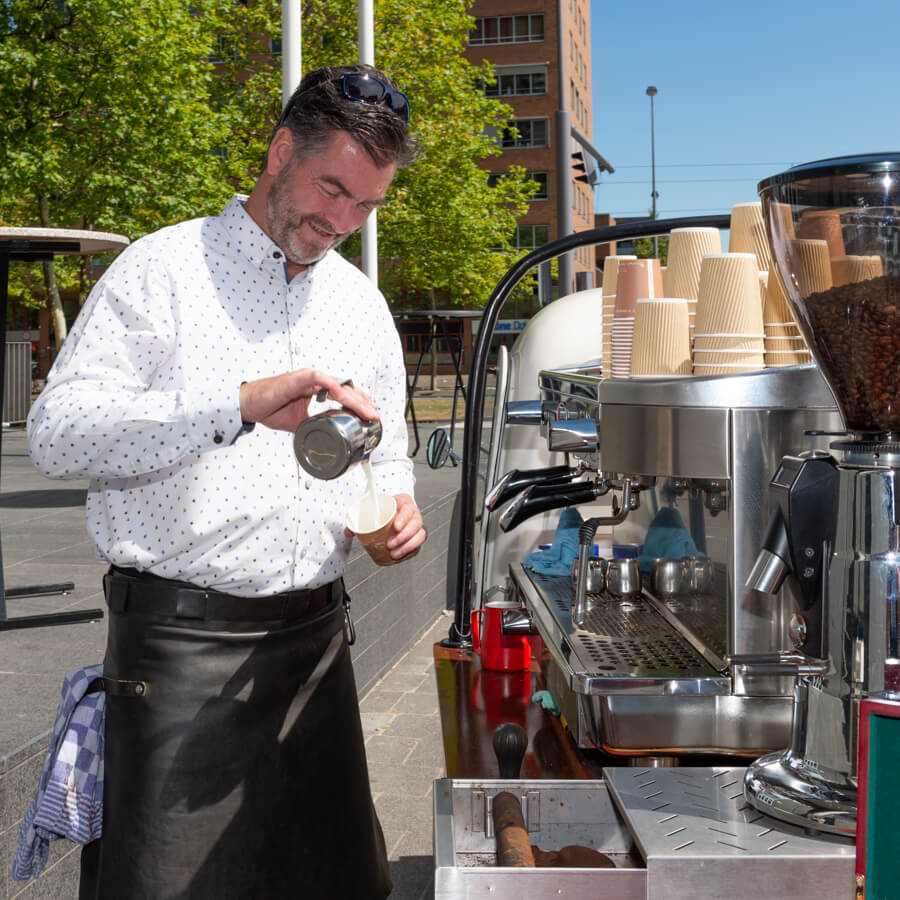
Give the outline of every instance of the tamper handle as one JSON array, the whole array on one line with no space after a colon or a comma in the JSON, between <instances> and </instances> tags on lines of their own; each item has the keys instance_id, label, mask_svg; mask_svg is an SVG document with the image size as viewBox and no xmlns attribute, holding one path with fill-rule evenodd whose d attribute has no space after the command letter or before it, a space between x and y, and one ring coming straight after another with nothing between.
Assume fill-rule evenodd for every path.
<instances>
[{"instance_id":1,"label":"tamper handle","mask_svg":"<svg viewBox=\"0 0 900 900\"><path fill-rule=\"evenodd\" d=\"M519 779L522 764L527 746L527 739L524 729L516 723L503 723L494 730L492 740L493 748L497 758L500 778Z\"/></svg>"}]
</instances>

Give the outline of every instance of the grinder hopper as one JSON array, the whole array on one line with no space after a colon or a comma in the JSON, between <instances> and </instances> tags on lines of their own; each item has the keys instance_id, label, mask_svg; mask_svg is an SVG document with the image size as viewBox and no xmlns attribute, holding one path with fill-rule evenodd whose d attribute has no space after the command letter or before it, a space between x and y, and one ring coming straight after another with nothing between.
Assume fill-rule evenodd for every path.
<instances>
[{"instance_id":1,"label":"grinder hopper","mask_svg":"<svg viewBox=\"0 0 900 900\"><path fill-rule=\"evenodd\" d=\"M831 444L831 455L817 451L784 458L769 487L775 514L747 586L774 594L787 576L795 579L800 599L791 623L792 650L766 660L732 659L734 665L792 668L796 675L791 748L763 757L748 768L744 786L745 799L762 811L807 828L852 835L856 827L858 775L857 756L860 700L875 693L900 691L900 389L900 153L829 159L793 168L759 184L774 267L806 342L832 391L849 434Z\"/></svg>"}]
</instances>

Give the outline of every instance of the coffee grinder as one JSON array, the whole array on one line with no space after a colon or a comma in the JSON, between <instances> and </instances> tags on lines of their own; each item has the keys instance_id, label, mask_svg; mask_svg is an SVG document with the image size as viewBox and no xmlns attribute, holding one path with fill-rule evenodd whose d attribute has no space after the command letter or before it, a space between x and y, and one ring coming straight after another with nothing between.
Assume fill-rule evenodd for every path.
<instances>
[{"instance_id":1,"label":"coffee grinder","mask_svg":"<svg viewBox=\"0 0 900 900\"><path fill-rule=\"evenodd\" d=\"M799 599L790 624L791 652L733 657L732 665L750 670L796 674L790 748L759 758L747 771L743 791L748 802L763 812L805 828L852 836L857 818L859 702L875 693L900 699L900 661L898 605L900 590L900 153L828 159L796 167L761 182L759 188L775 268L806 341L836 400L846 431L830 443L830 452L815 451L784 457L769 487L774 515L747 587L774 594L787 577L794 581Z\"/></svg>"}]
</instances>

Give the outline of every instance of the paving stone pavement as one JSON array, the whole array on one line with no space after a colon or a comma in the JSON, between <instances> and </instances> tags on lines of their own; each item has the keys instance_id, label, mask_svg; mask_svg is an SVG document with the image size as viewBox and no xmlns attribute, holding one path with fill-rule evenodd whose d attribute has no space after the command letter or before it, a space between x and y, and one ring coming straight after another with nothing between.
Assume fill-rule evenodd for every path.
<instances>
[{"instance_id":1,"label":"paving stone pavement","mask_svg":"<svg viewBox=\"0 0 900 900\"><path fill-rule=\"evenodd\" d=\"M432 646L447 636L452 619L451 613L444 613L409 652L360 701L372 793L385 835L394 887L390 900L425 900L434 897L432 781L446 775Z\"/></svg>"}]
</instances>

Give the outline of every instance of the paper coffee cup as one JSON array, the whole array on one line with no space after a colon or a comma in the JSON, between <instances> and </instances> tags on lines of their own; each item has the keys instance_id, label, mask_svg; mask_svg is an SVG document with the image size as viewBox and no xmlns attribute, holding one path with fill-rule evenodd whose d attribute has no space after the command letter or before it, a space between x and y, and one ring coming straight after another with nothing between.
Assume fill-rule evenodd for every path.
<instances>
[{"instance_id":1,"label":"paper coffee cup","mask_svg":"<svg viewBox=\"0 0 900 900\"><path fill-rule=\"evenodd\" d=\"M789 242L789 256L798 291L802 298L807 298L812 294L830 290L833 284L832 278L831 259L827 241L820 239L797 239Z\"/></svg>"},{"instance_id":2,"label":"paper coffee cup","mask_svg":"<svg viewBox=\"0 0 900 900\"><path fill-rule=\"evenodd\" d=\"M701 262L704 255L721 253L721 235L717 228L677 228L671 230L668 249L668 261L664 283L664 292L666 297L696 299L698 295Z\"/></svg>"},{"instance_id":3,"label":"paper coffee cup","mask_svg":"<svg viewBox=\"0 0 900 900\"><path fill-rule=\"evenodd\" d=\"M605 259L603 263L602 292L604 296L616 295L617 275L619 266L622 261L637 259L636 255L623 255L621 256L610 256Z\"/></svg>"},{"instance_id":4,"label":"paper coffee cup","mask_svg":"<svg viewBox=\"0 0 900 900\"><path fill-rule=\"evenodd\" d=\"M374 496L368 492L348 511L347 526L354 533L373 561L382 566L392 565L401 561L391 557L390 551L385 544L393 533L393 523L397 510L396 499L390 495L379 493Z\"/></svg>"},{"instance_id":5,"label":"paper coffee cup","mask_svg":"<svg viewBox=\"0 0 900 900\"><path fill-rule=\"evenodd\" d=\"M662 297L662 280L659 259L636 259L620 262L618 269L616 296L616 318L634 315L637 298Z\"/></svg>"},{"instance_id":6,"label":"paper coffee cup","mask_svg":"<svg viewBox=\"0 0 900 900\"><path fill-rule=\"evenodd\" d=\"M658 374L688 374L690 370L690 341L688 305L684 299L674 298L659 298L655 299L639 299L636 307L631 371L631 375Z\"/></svg>"},{"instance_id":7,"label":"paper coffee cup","mask_svg":"<svg viewBox=\"0 0 900 900\"><path fill-rule=\"evenodd\" d=\"M757 257L757 268L763 270L768 269L770 256L769 247L764 225L761 202L757 201L737 204L731 209L729 239L729 252L751 252Z\"/></svg>"},{"instance_id":8,"label":"paper coffee cup","mask_svg":"<svg viewBox=\"0 0 900 900\"><path fill-rule=\"evenodd\" d=\"M833 286L837 287L852 283L869 280L883 275L883 265L881 257L876 255L869 256L855 255L844 256L838 255L832 257L831 263Z\"/></svg>"},{"instance_id":9,"label":"paper coffee cup","mask_svg":"<svg viewBox=\"0 0 900 900\"><path fill-rule=\"evenodd\" d=\"M759 281L755 254L742 252L707 255L702 259L695 326L698 333L763 333L763 314L760 302Z\"/></svg>"},{"instance_id":10,"label":"paper coffee cup","mask_svg":"<svg viewBox=\"0 0 900 900\"><path fill-rule=\"evenodd\" d=\"M820 239L826 242L830 257L840 257L846 253L841 226L840 213L838 209L829 209L825 210L806 210L801 213L798 231L799 238L806 239Z\"/></svg>"}]
</instances>

